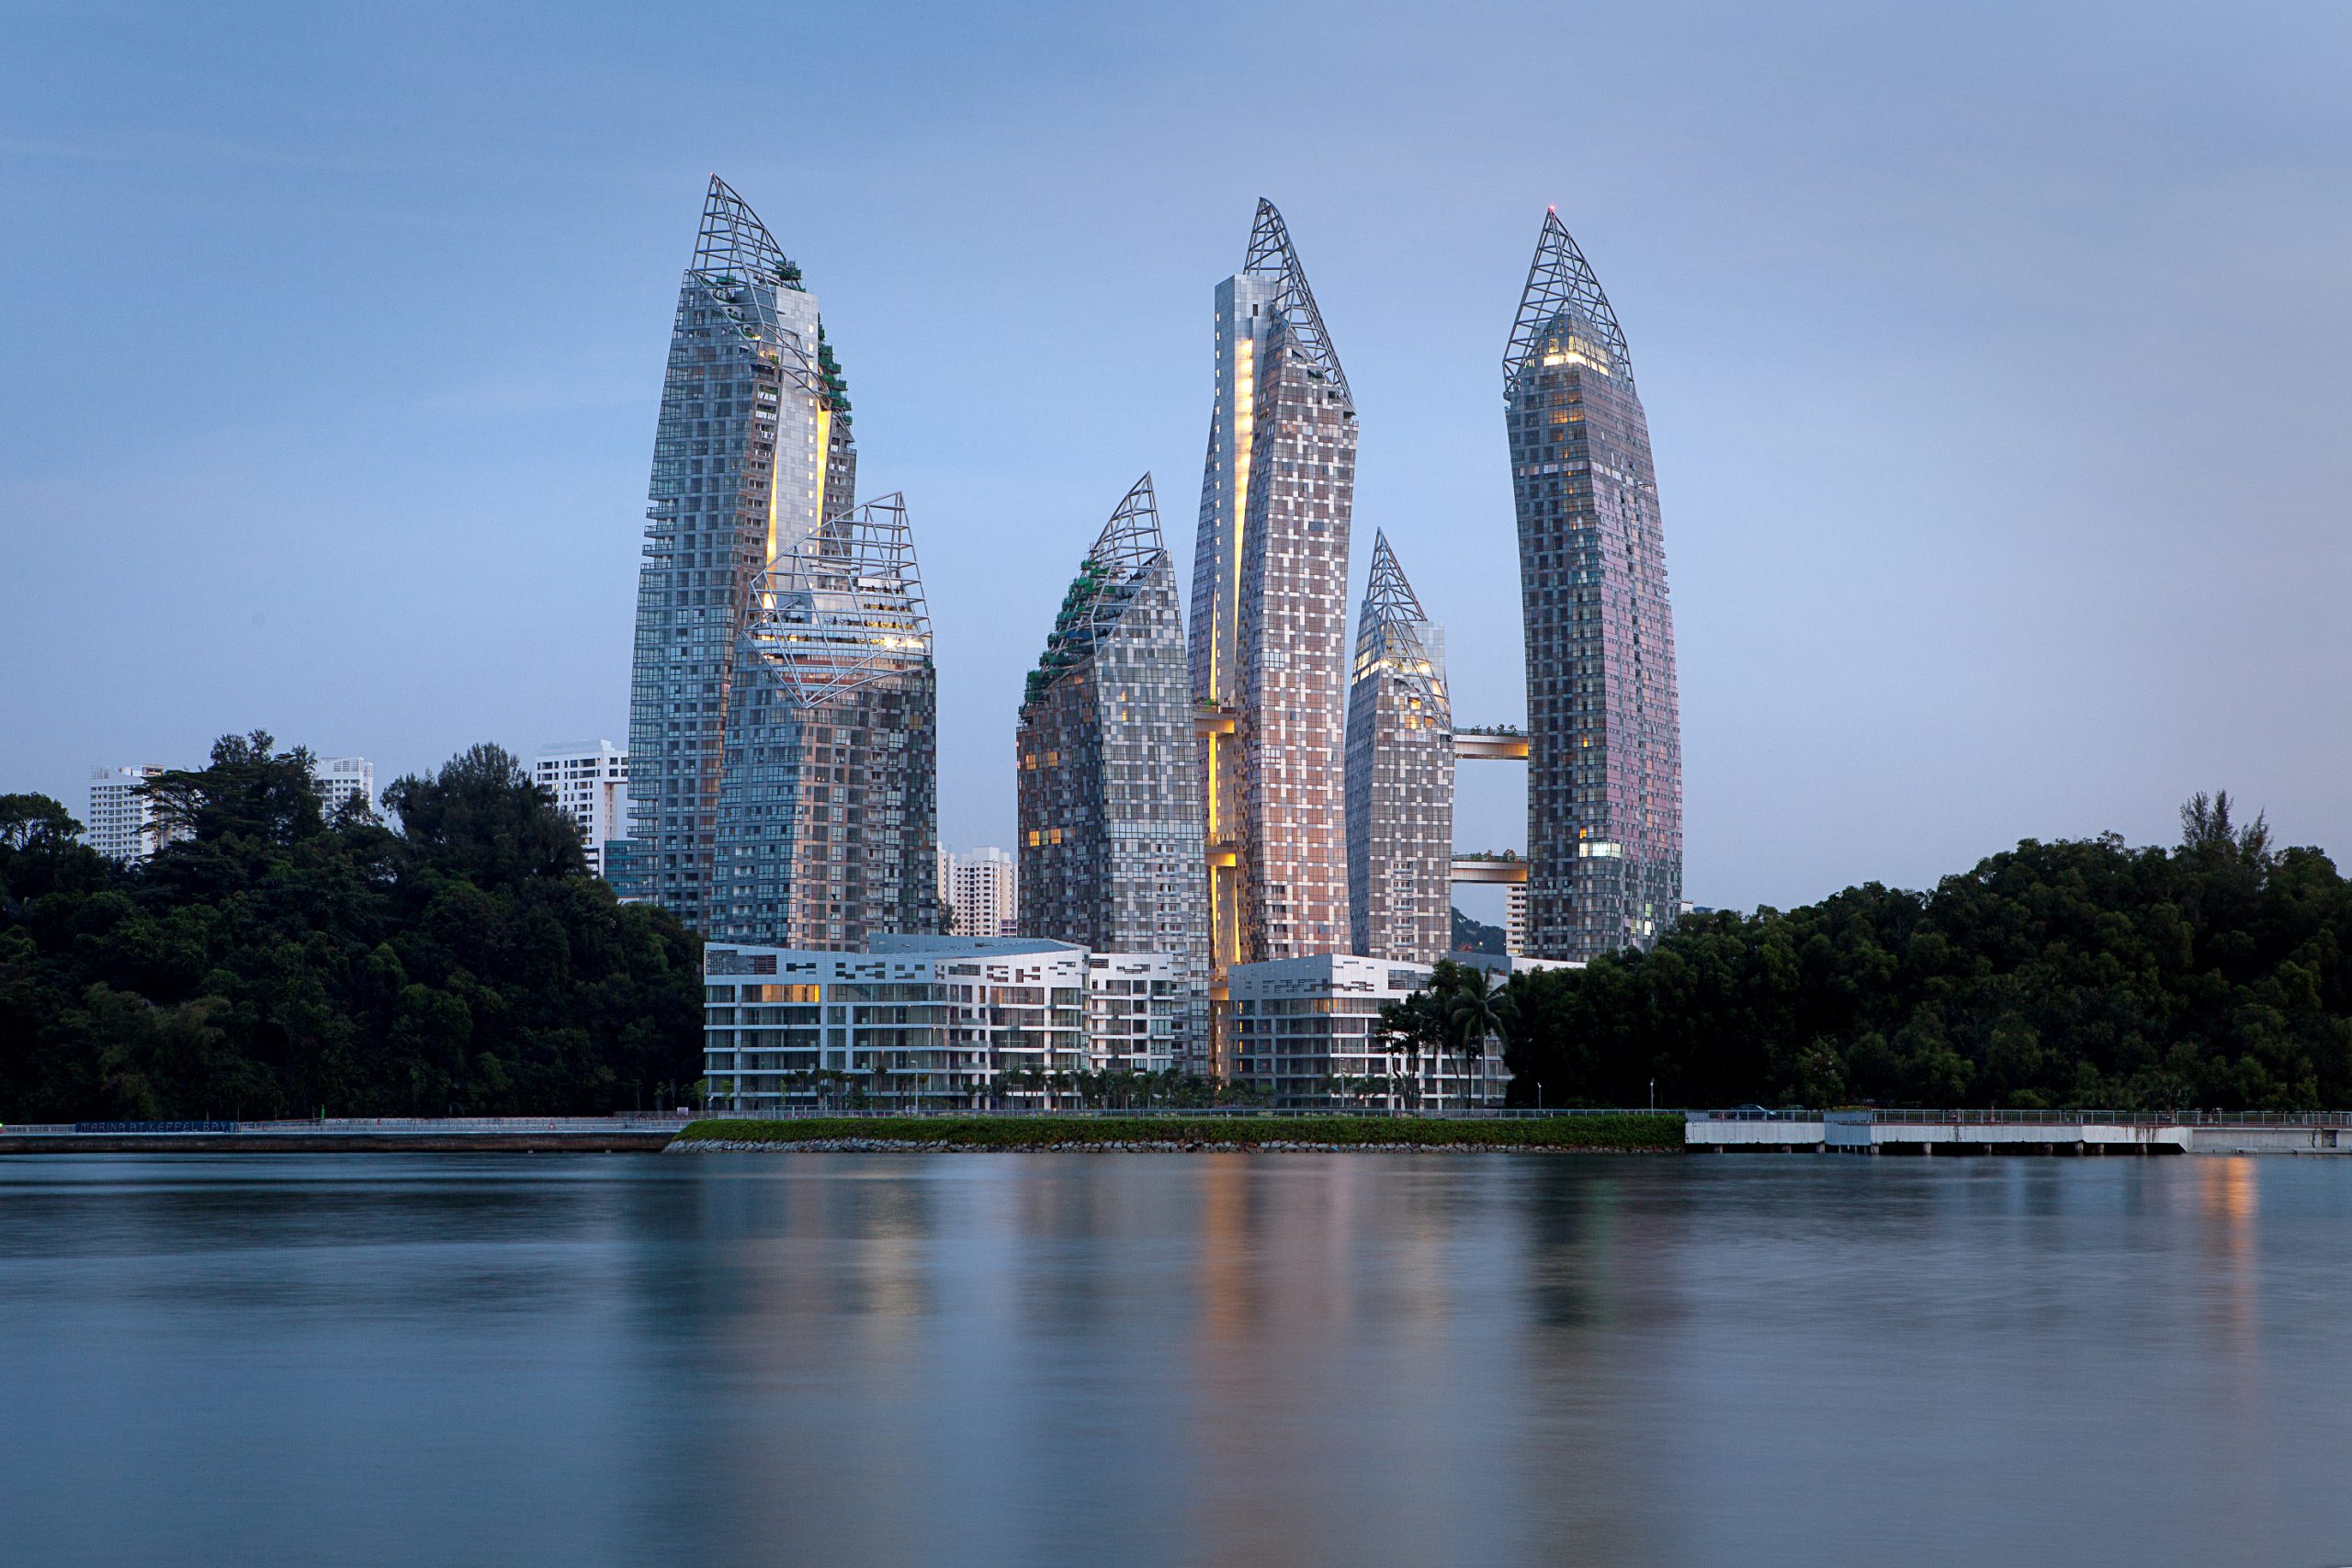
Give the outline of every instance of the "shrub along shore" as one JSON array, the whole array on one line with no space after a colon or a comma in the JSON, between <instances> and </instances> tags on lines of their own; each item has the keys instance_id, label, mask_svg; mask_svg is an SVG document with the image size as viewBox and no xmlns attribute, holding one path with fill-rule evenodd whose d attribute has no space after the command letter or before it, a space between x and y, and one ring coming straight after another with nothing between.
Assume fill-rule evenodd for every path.
<instances>
[{"instance_id":1,"label":"shrub along shore","mask_svg":"<svg viewBox=\"0 0 2352 1568\"><path fill-rule=\"evenodd\" d=\"M670 1146L673 1151L790 1150L1117 1150L1386 1149L1663 1152L1682 1148L1683 1119L1679 1114L1625 1113L1463 1120L1344 1115L1309 1116L1191 1115L973 1117L969 1116L816 1117L784 1120L702 1119L687 1125Z\"/></svg>"}]
</instances>

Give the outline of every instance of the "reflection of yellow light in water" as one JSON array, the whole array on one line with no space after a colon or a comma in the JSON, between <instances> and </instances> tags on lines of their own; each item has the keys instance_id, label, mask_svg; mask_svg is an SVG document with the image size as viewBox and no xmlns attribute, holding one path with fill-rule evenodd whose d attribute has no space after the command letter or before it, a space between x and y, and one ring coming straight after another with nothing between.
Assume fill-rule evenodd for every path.
<instances>
[{"instance_id":1,"label":"reflection of yellow light in water","mask_svg":"<svg viewBox=\"0 0 2352 1568\"><path fill-rule=\"evenodd\" d=\"M2224 1344L2235 1356L2251 1359L2259 1344L2259 1296L2256 1241L2259 1170L2254 1156L2200 1156L2196 1179L2201 1241L2208 1258L2204 1268L2210 1311ZM2254 1378L2237 1380L2242 1391L2254 1387Z\"/></svg>"},{"instance_id":2,"label":"reflection of yellow light in water","mask_svg":"<svg viewBox=\"0 0 2352 1568\"><path fill-rule=\"evenodd\" d=\"M2200 1164L2199 1187L2201 1211L2208 1216L2226 1222L2225 1232L2234 1243L2250 1239L2251 1224L2258 1207L2258 1190L2255 1163L2249 1156L2210 1157Z\"/></svg>"},{"instance_id":3,"label":"reflection of yellow light in water","mask_svg":"<svg viewBox=\"0 0 2352 1568\"><path fill-rule=\"evenodd\" d=\"M1250 1336L1250 1268L1247 1185L1250 1179L1250 1161L1247 1156L1220 1154L1203 1156L1202 1248L1204 1314L1209 1343L1221 1349L1246 1345Z\"/></svg>"}]
</instances>

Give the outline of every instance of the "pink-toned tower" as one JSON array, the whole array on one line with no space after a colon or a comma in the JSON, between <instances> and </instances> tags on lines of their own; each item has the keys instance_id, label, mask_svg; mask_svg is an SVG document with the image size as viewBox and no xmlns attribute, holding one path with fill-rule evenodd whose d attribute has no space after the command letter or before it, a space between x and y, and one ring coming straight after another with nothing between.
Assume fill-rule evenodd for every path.
<instances>
[{"instance_id":1,"label":"pink-toned tower","mask_svg":"<svg viewBox=\"0 0 2352 1568\"><path fill-rule=\"evenodd\" d=\"M1243 269L1216 288L1216 400L1205 466L1193 589L1190 661L1206 778L1213 976L1220 980L1230 964L1347 950L1350 935L1343 797L1346 601L1357 427L1351 392L1278 210L1261 199Z\"/></svg>"}]
</instances>

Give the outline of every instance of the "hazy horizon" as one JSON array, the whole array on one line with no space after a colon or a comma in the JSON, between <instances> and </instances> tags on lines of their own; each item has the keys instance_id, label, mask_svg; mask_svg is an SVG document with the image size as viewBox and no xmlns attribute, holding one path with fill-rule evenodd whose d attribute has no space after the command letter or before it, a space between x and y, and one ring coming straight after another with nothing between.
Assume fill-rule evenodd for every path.
<instances>
[{"instance_id":1,"label":"hazy horizon","mask_svg":"<svg viewBox=\"0 0 2352 1568\"><path fill-rule=\"evenodd\" d=\"M0 190L16 243L0 252L0 640L12 677L0 790L51 793L82 816L93 765L198 762L214 735L248 729L376 762L379 785L481 740L625 739L636 565L669 321L708 173L723 174L802 265L849 378L865 495L906 493L937 636L943 842L1012 845L1013 710L1076 561L1136 475L1149 469L1186 579L1209 408L1211 290L1239 265L1257 197L1283 208L1362 412L1354 583L1382 527L1446 637L1460 722L1521 718L1519 601L1498 363L1544 208L1555 202L1623 321L1656 446L1681 678L1688 898L1719 907L1792 906L1867 879L1919 886L2028 836L2169 840L2189 792L2225 787L2284 841L2352 853L2352 546L2342 362L2352 355L2352 124L2340 90L2352 14L2317 7L1875 8L1204 6L1178 16L1054 5L865 6L853 14L423 6L361 12L0 6ZM1456 837L1465 849L1524 845L1519 771L1464 768Z\"/></svg>"}]
</instances>

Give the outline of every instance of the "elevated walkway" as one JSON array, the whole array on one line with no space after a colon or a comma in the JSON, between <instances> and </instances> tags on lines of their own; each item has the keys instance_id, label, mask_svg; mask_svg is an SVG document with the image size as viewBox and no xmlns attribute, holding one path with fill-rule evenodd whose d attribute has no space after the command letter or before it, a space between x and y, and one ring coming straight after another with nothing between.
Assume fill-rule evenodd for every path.
<instances>
[{"instance_id":1,"label":"elevated walkway","mask_svg":"<svg viewBox=\"0 0 2352 1568\"><path fill-rule=\"evenodd\" d=\"M1526 761L1530 757L1529 740L1524 733L1507 728L1498 727L1491 729L1456 729L1453 733L1454 754L1457 761L1496 760Z\"/></svg>"}]
</instances>

